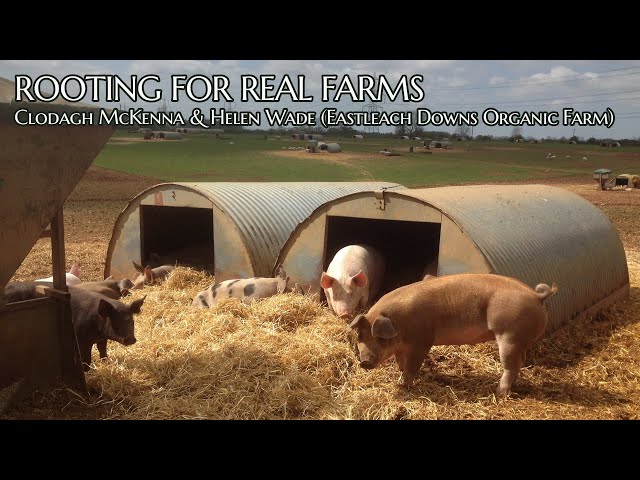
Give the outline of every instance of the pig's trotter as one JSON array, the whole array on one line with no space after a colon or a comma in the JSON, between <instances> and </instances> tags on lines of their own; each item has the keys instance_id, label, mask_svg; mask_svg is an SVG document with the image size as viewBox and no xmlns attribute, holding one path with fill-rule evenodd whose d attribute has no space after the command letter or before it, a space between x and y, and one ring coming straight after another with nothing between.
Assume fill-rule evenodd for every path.
<instances>
[{"instance_id":1,"label":"pig's trotter","mask_svg":"<svg viewBox=\"0 0 640 480\"><path fill-rule=\"evenodd\" d=\"M397 385L402 388L407 388L407 389L411 387L413 383L413 381L410 383L406 380L404 372L402 372L398 380L397 381Z\"/></svg>"},{"instance_id":2,"label":"pig's trotter","mask_svg":"<svg viewBox=\"0 0 640 480\"><path fill-rule=\"evenodd\" d=\"M97 342L97 347L100 355L100 359L102 360L106 360L107 358L107 339Z\"/></svg>"}]
</instances>

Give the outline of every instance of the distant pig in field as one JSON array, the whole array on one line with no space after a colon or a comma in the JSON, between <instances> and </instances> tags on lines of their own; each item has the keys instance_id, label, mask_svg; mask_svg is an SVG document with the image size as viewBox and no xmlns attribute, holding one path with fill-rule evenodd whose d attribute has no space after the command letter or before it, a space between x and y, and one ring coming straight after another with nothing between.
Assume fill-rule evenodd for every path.
<instances>
[{"instance_id":1,"label":"distant pig in field","mask_svg":"<svg viewBox=\"0 0 640 480\"><path fill-rule=\"evenodd\" d=\"M107 279L102 281L90 282L84 282L77 285L78 288L92 291L103 295L113 299L119 299L124 296L127 295L134 285L129 279L125 279L118 281L114 280L110 277Z\"/></svg>"},{"instance_id":2,"label":"distant pig in field","mask_svg":"<svg viewBox=\"0 0 640 480\"><path fill-rule=\"evenodd\" d=\"M176 267L173 265L163 265L152 269L148 266L144 268L135 262L132 262L134 266L140 273L133 281L133 285L132 289L138 289L142 288L146 285L152 285L157 282L166 278Z\"/></svg>"},{"instance_id":3,"label":"distant pig in field","mask_svg":"<svg viewBox=\"0 0 640 480\"><path fill-rule=\"evenodd\" d=\"M289 291L288 284L289 279L283 267L279 267L277 271L277 277L273 278L261 277L256 277L245 279L230 280L224 281L218 284L214 284L209 288L199 293L193 300L192 305L201 308L209 308L218 300L222 298L237 298L247 304L255 300L268 297Z\"/></svg>"},{"instance_id":4,"label":"distant pig in field","mask_svg":"<svg viewBox=\"0 0 640 480\"><path fill-rule=\"evenodd\" d=\"M70 270L66 274L66 285L76 285L81 283L80 275L80 271L79 267L75 261ZM53 286L53 276L36 280L34 281L37 283L42 285Z\"/></svg>"},{"instance_id":5,"label":"distant pig in field","mask_svg":"<svg viewBox=\"0 0 640 480\"><path fill-rule=\"evenodd\" d=\"M361 245L348 245L337 252L329 265L327 272L323 272L321 278L321 285L324 290L329 307L339 317L345 319L351 318L359 308L366 308L379 292L385 272L385 261L380 252L371 246L359 244Z\"/></svg>"},{"instance_id":6,"label":"distant pig in field","mask_svg":"<svg viewBox=\"0 0 640 480\"><path fill-rule=\"evenodd\" d=\"M393 355L402 373L401 383L410 387L432 345L451 345L474 344L497 339L501 362L504 370L496 392L497 397L509 395L512 386L525 360L527 350L545 331L549 315L543 305L544 300L557 292L558 285L539 284L535 290L513 278L490 274L459 274L433 278L401 287L385 295L364 315L358 315L349 326L356 331L360 366L370 370Z\"/></svg>"},{"instance_id":7,"label":"distant pig in field","mask_svg":"<svg viewBox=\"0 0 640 480\"><path fill-rule=\"evenodd\" d=\"M93 345L97 344L101 359L107 358L107 340L116 341L126 346L133 345L136 341L134 333L134 315L139 313L146 297L136 300L130 304L126 304L91 291L79 288L79 286L70 286L69 290L71 302L72 319L74 325L81 358L84 365L84 370L88 372L91 361L91 353Z\"/></svg>"}]
</instances>

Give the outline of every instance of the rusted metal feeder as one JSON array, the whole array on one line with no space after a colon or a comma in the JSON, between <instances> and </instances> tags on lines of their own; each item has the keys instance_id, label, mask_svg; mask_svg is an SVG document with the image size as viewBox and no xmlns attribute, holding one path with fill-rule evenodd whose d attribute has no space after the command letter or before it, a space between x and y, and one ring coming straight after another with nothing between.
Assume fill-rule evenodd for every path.
<instances>
[{"instance_id":1,"label":"rusted metal feeder","mask_svg":"<svg viewBox=\"0 0 640 480\"><path fill-rule=\"evenodd\" d=\"M601 190L605 190L605 183L606 185L608 178L609 180L609 174L613 171L606 169L598 169L593 171L593 177L596 182L598 182L598 188Z\"/></svg>"},{"instance_id":2,"label":"rusted metal feeder","mask_svg":"<svg viewBox=\"0 0 640 480\"><path fill-rule=\"evenodd\" d=\"M516 278L533 287L540 283L556 282L561 290L547 302L550 313L550 331L586 312L593 312L629 295L629 277L625 253L616 229L604 213L585 199L564 189L541 185L502 185L449 187L358 193L328 202L317 209L295 229L287 241L274 265L282 263L291 279L309 292L323 295L319 282L321 274L338 250L347 244L364 243L378 248L388 260L383 293L399 286L420 280L425 272L440 276L459 273L494 273Z\"/></svg>"},{"instance_id":3,"label":"rusted metal feeder","mask_svg":"<svg viewBox=\"0 0 640 480\"><path fill-rule=\"evenodd\" d=\"M13 82L0 78L0 189L0 287L2 291L38 239L44 237L51 237L52 253L53 288L42 289L43 297L27 301L4 304L0 294L0 389L15 390L18 397L37 387L62 380L82 392L86 387L71 316L70 303L65 280L65 258L63 216L63 204L114 131L112 126L39 126L19 125L13 120L17 109L26 108L32 113L43 112L69 113L86 109L80 105L56 103L25 103L13 101L15 87Z\"/></svg>"},{"instance_id":4,"label":"rusted metal feeder","mask_svg":"<svg viewBox=\"0 0 640 480\"><path fill-rule=\"evenodd\" d=\"M383 182L234 182L228 183L163 183L147 189L132 199L116 221L108 247L104 275L116 278L130 278L137 274L132 262L152 264L155 256L172 259L180 264L195 266L213 273L217 281L258 276L270 276L273 265L283 245L297 226L317 208L325 203L357 192L405 188L398 184Z\"/></svg>"}]
</instances>

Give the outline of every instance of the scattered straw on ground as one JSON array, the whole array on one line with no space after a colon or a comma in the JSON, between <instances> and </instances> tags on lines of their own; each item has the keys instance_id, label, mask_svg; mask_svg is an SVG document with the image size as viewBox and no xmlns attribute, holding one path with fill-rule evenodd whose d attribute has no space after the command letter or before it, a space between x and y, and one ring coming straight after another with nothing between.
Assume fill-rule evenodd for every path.
<instances>
[{"instance_id":1,"label":"scattered straw on ground","mask_svg":"<svg viewBox=\"0 0 640 480\"><path fill-rule=\"evenodd\" d=\"M530 354L529 365L523 369L510 399L498 400L492 395L502 371L495 342L463 347L435 347L422 370L418 384L410 392L396 385L400 373L392 360L379 369L365 371L358 366L345 324L309 297L293 294L280 295L245 305L234 299L227 299L207 310L190 306L192 297L214 281L211 276L185 268L177 268L165 283L139 291L128 301L147 295L140 315L136 317L136 344L128 348L109 341L109 361L99 362L94 350L94 364L86 379L92 393L88 403L69 393L65 400L86 410L102 405L100 418L125 419L297 419L576 418L640 418L640 329L636 318L629 315L629 309L638 304L638 256L635 252L629 259L634 269L632 298L596 317L576 322L541 342Z\"/></svg>"}]
</instances>

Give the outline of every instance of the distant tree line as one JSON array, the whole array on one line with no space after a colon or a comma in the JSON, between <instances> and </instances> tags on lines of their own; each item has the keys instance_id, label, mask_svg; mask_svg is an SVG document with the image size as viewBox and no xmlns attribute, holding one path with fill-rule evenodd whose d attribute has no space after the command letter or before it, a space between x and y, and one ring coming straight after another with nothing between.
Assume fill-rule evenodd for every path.
<instances>
[{"instance_id":1,"label":"distant tree line","mask_svg":"<svg viewBox=\"0 0 640 480\"><path fill-rule=\"evenodd\" d=\"M396 126L393 132L376 133L368 132L364 130L346 126L340 126L329 128L324 128L320 126L310 127L276 127L265 129L246 129L224 125L225 132L238 133L242 131L251 133L288 136L295 133L321 134L330 137L350 137L354 135L363 135L367 137L395 138L403 136L426 138L435 140L463 138L481 142L493 142L498 141L511 142L522 141L526 143L536 141L568 143L574 141L579 144L587 144L598 145L602 142L609 141L618 141L621 145L640 146L640 137L616 139L610 138L599 138L591 137L587 139L577 136L543 137L524 136L522 127L514 127L510 135L502 136L483 134L472 136L470 127L456 128L454 132L435 130L424 130L421 126Z\"/></svg>"}]
</instances>

